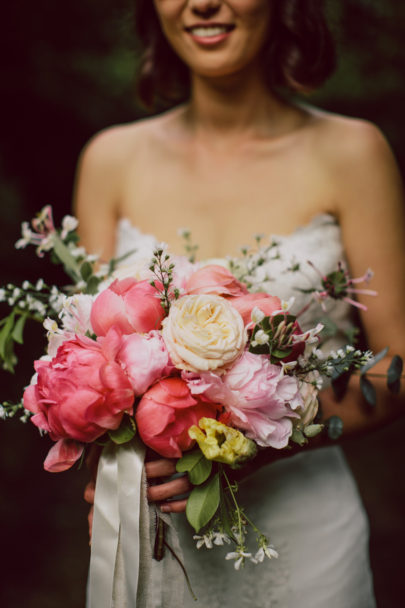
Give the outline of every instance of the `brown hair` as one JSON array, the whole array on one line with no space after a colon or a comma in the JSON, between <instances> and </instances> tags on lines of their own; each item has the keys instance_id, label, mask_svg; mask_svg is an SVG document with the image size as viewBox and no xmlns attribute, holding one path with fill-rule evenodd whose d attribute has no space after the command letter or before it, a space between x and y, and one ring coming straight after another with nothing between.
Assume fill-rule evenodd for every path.
<instances>
[{"instance_id":1,"label":"brown hair","mask_svg":"<svg viewBox=\"0 0 405 608\"><path fill-rule=\"evenodd\" d=\"M264 69L269 85L272 89L285 88L295 92L306 92L316 89L328 78L335 69L336 59L334 41L325 19L322 0L273 0L274 3L268 41L263 51ZM158 104L173 105L187 98L189 94L190 82L188 68L175 53L164 36L152 0L135 0L135 30L141 46L141 52L137 83L137 92L140 100L147 108L153 108Z\"/></svg>"}]
</instances>

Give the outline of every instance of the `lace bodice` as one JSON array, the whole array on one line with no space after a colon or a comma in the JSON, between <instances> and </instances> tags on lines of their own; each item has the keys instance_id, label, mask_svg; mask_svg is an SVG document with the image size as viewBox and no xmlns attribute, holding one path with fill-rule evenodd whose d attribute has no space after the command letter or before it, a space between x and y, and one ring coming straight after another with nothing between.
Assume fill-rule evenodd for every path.
<instances>
[{"instance_id":1,"label":"lace bodice","mask_svg":"<svg viewBox=\"0 0 405 608\"><path fill-rule=\"evenodd\" d=\"M277 243L272 250L272 260L258 268L255 276L261 286L266 278L264 285L267 292L286 300L294 295L295 301L291 312L296 313L308 302L308 294L300 292L297 288L307 289L320 286L320 274L308 264L308 260L324 275L336 269L338 262L345 259L340 228L335 218L329 214L319 214L309 223L286 236L270 234L270 239ZM133 251L123 262L123 268L148 263L144 260L150 260L154 248L158 242L155 236L143 233L126 219L122 219L118 222L116 245L116 258ZM350 324L350 307L343 301L329 300L326 304L326 311L323 311L318 303L314 302L309 309L300 319L300 323L303 328L313 326L322 318L327 317L337 325L340 331L329 343L327 347L334 348L343 341L343 332Z\"/></svg>"}]
</instances>

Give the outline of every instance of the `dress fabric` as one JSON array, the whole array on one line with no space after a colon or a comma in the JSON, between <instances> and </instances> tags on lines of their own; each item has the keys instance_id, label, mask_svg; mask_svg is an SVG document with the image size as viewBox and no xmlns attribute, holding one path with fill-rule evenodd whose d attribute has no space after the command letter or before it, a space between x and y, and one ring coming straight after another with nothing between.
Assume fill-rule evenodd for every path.
<instances>
[{"instance_id":1,"label":"dress fabric","mask_svg":"<svg viewBox=\"0 0 405 608\"><path fill-rule=\"evenodd\" d=\"M193 531L183 514L174 516L182 547L185 565L198 601L194 601L186 589L184 596L184 608L195 606L202 608L340 608L375 608L368 549L368 522L353 478L340 447L329 447L315 450L305 450L293 457L280 460L259 470L240 484L239 501L249 516L279 552L279 558L269 560L257 565L247 562L243 570L235 571L232 561L224 561L225 554L231 550L228 546L196 550ZM322 273L331 272L344 257L339 226L331 215L321 213L310 223L287 236L274 236L274 260L259 269L259 280L267 279L266 291L285 299L296 296L292 312L299 312L309 297L295 290L297 286L305 288L319 286L319 273L306 262L310 260ZM151 255L156 239L152 236L143 234L125 219L118 224L117 257L135 249L123 265L137 264ZM325 314L315 301L299 321L305 330L327 315L341 330L324 346L325 351L335 349L345 342L343 332L350 324L350 308L341 301L330 301ZM252 551L256 544L252 535Z\"/></svg>"}]
</instances>

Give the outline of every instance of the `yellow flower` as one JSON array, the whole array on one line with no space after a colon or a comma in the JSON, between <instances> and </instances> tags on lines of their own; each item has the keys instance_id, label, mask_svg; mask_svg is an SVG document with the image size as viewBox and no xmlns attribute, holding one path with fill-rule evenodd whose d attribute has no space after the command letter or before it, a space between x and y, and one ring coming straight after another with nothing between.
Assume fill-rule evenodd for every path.
<instances>
[{"instance_id":1,"label":"yellow flower","mask_svg":"<svg viewBox=\"0 0 405 608\"><path fill-rule=\"evenodd\" d=\"M193 425L189 430L189 435L192 439L196 440L205 457L209 460L213 460L233 466L240 464L253 458L257 451L257 446L253 441L245 437L241 432L236 429L229 427L214 419L202 417L199 421L199 426Z\"/></svg>"}]
</instances>

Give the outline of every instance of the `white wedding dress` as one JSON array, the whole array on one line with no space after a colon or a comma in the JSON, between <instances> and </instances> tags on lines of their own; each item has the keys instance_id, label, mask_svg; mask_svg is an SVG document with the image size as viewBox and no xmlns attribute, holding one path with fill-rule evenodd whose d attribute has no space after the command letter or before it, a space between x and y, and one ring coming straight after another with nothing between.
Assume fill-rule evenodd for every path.
<instances>
[{"instance_id":1,"label":"white wedding dress","mask_svg":"<svg viewBox=\"0 0 405 608\"><path fill-rule=\"evenodd\" d=\"M185 607L197 606L201 608L371 608L375 607L368 553L368 522L354 481L340 447L304 450L296 456L278 461L259 470L240 485L239 500L253 521L269 538L279 553L279 559L267 560L258 566L248 562L243 570L235 571L232 561L225 561L224 557L230 548L196 549L193 533L183 514L175 516L187 571L199 602L195 602L185 590ZM296 312L307 301L307 297L293 289L299 285L304 288L319 285L319 275L306 263L310 259L324 274L332 271L344 256L339 227L331 215L322 214L289 236L276 236L279 259L272 262L268 270L272 293L286 300L294 294ZM150 255L156 242L154 237L143 234L126 220L121 220L118 227L117 257L136 248L136 252L125 263L134 262ZM350 312L346 303L331 301L327 314L342 329L348 325ZM325 314L315 302L300 321L304 327L313 325ZM336 335L328 346L331 350L343 343L343 338ZM300 270L293 272L289 269L295 264L300 264Z\"/></svg>"}]
</instances>

